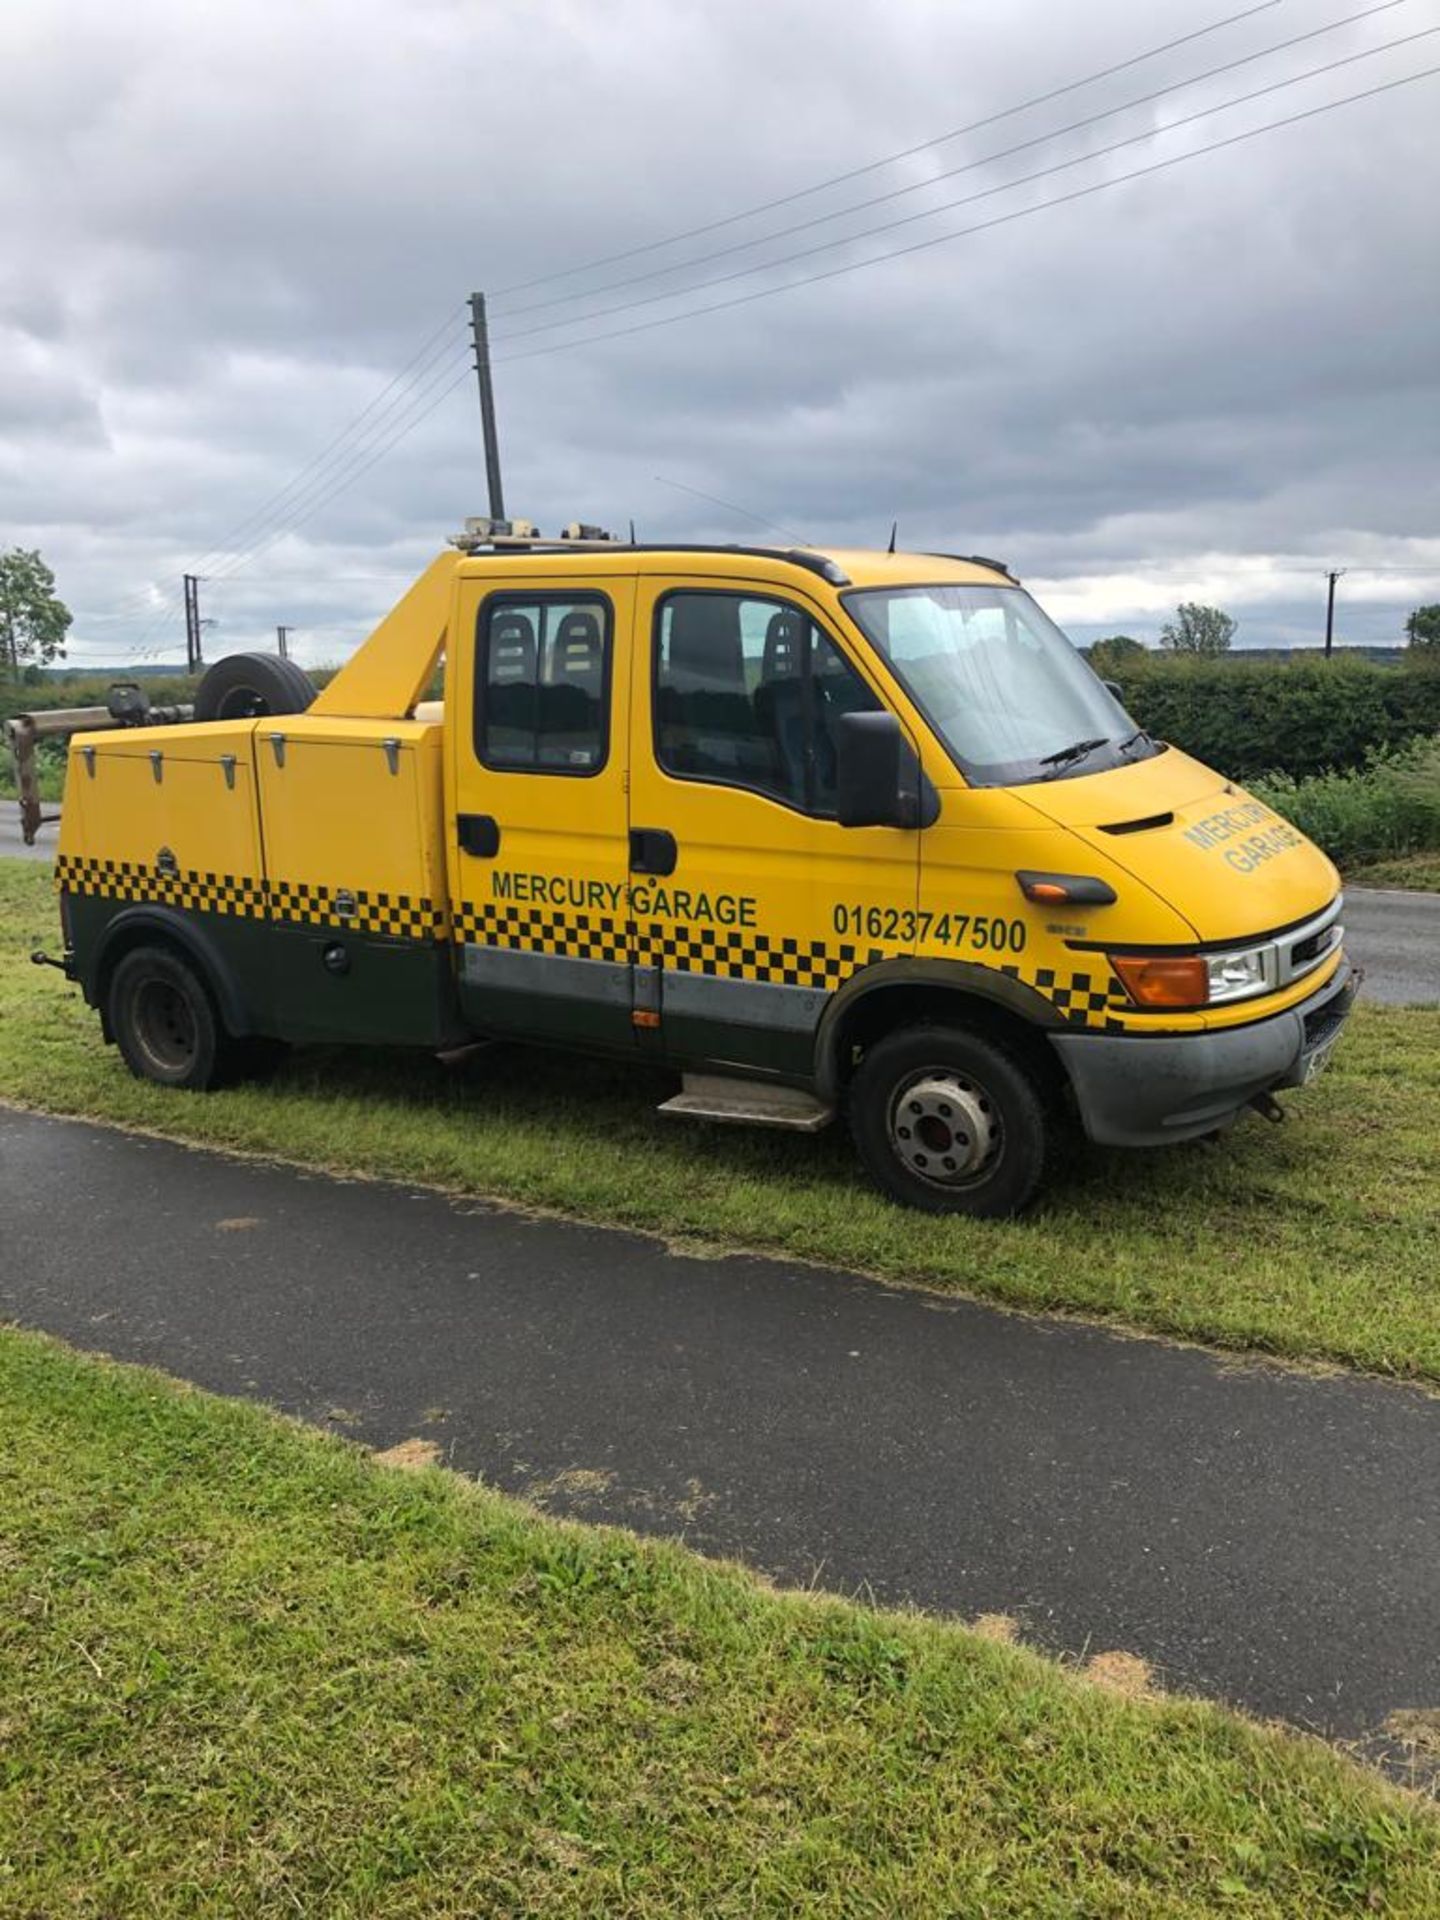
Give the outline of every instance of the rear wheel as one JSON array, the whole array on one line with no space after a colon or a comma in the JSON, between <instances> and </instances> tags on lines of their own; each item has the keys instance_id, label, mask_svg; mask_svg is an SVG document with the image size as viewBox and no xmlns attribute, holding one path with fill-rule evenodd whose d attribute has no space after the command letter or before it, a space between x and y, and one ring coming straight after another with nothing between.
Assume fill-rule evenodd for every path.
<instances>
[{"instance_id":1,"label":"rear wheel","mask_svg":"<svg viewBox=\"0 0 1440 1920\"><path fill-rule=\"evenodd\" d=\"M963 1213L978 1217L1005 1217L1021 1211L1041 1185L1052 1140L1043 1089L1024 1063L996 1043L960 1028L929 1026L906 1027L886 1036L866 1051L851 1083L849 1098L851 1128L860 1157L877 1184L898 1201L926 1211Z\"/></svg>"},{"instance_id":2,"label":"rear wheel","mask_svg":"<svg viewBox=\"0 0 1440 1920\"><path fill-rule=\"evenodd\" d=\"M205 1090L218 1085L229 1064L227 1041L206 986L193 966L170 947L142 946L123 954L110 980L107 1002L108 1021L123 1058L136 1076L178 1089Z\"/></svg>"}]
</instances>

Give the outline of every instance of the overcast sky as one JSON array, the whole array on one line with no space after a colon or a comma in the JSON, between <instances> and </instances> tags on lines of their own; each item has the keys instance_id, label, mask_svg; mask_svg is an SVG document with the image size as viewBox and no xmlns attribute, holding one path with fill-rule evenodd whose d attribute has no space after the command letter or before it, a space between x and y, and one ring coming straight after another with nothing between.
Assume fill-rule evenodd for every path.
<instances>
[{"instance_id":1,"label":"overcast sky","mask_svg":"<svg viewBox=\"0 0 1440 1920\"><path fill-rule=\"evenodd\" d=\"M902 543L1006 558L1078 639L1123 630L1151 640L1178 599L1212 599L1240 619L1238 645L1309 643L1321 636L1326 568L1341 565L1341 640L1394 642L1409 606L1440 597L1440 75L1202 155L1199 148L1440 64L1440 0L1406 0L1205 81L1204 72L1355 14L1356 0L1284 0L1092 84L1070 85L1239 11L1246 0L1181 0L1150 10L1112 0L730 0L516 0L9 0L0 12L0 544L41 547L75 616L73 659L183 658L179 574L200 571L211 657L294 627L302 659L339 660L485 493L464 297L490 289L507 506L551 531L577 515L651 538L766 540L779 528L821 543ZM632 252L862 167L859 177L657 251ZM1179 156L1181 163L1046 209L1041 203ZM1366 57L1219 112L1221 104L1358 54ZM992 123L878 168L870 164L986 118ZM679 487L743 506L765 528ZM734 302L824 272L807 287ZM904 257L834 273L905 245Z\"/></svg>"}]
</instances>

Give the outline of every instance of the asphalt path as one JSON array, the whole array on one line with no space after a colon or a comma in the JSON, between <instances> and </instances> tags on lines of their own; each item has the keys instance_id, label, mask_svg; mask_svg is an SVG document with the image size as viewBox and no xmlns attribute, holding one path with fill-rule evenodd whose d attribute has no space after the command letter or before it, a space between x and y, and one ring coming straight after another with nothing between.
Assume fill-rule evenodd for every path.
<instances>
[{"instance_id":1,"label":"asphalt path","mask_svg":"<svg viewBox=\"0 0 1440 1920\"><path fill-rule=\"evenodd\" d=\"M1440 894L1396 889L1353 888L1347 891L1344 910L1347 953L1365 969L1364 994L1392 1005L1440 1002Z\"/></svg>"},{"instance_id":2,"label":"asphalt path","mask_svg":"<svg viewBox=\"0 0 1440 1920\"><path fill-rule=\"evenodd\" d=\"M42 825L34 845L26 846L22 836L18 805L13 799L0 798L0 857L14 857L53 861L58 828L53 825Z\"/></svg>"},{"instance_id":3,"label":"asphalt path","mask_svg":"<svg viewBox=\"0 0 1440 1920\"><path fill-rule=\"evenodd\" d=\"M962 1615L1009 1613L1033 1643L1076 1655L1119 1648L1151 1660L1168 1683L1346 1738L1374 1733L1393 1709L1440 1706L1440 1402L1400 1386L1271 1370L1075 1323L1025 1317L782 1260L683 1257L636 1235L520 1215L386 1184L345 1182L189 1150L104 1129L0 1110L0 1315L227 1393L256 1397L380 1447L428 1438L454 1467L564 1511L685 1538L705 1552L739 1557L778 1578Z\"/></svg>"}]
</instances>

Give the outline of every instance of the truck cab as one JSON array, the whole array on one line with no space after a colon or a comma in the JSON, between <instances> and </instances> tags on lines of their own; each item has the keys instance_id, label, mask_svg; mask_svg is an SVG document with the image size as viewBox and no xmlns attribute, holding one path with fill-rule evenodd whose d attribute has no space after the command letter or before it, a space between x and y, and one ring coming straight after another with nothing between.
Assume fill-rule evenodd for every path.
<instances>
[{"instance_id":1,"label":"truck cab","mask_svg":"<svg viewBox=\"0 0 1440 1920\"><path fill-rule=\"evenodd\" d=\"M133 1070L180 1087L212 1086L285 1042L349 1040L438 1048L501 1036L667 1065L681 1080L666 1114L816 1130L845 1110L866 1168L895 1197L928 1210L1012 1214L1033 1198L1076 1121L1098 1143L1142 1147L1202 1137L1314 1075L1327 1059L1353 999L1336 870L1297 830L1222 776L1141 730L1005 566L979 557L513 538L473 522L303 711L232 671L213 719L76 739L56 863L69 967ZM443 659L443 701L424 698Z\"/></svg>"}]
</instances>

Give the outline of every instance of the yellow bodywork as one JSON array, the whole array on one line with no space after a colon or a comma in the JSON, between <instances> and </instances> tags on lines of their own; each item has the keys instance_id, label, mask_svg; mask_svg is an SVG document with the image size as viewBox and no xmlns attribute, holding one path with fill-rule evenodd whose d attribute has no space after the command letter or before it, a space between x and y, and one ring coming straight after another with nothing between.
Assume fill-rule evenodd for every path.
<instances>
[{"instance_id":1,"label":"yellow bodywork","mask_svg":"<svg viewBox=\"0 0 1440 1920\"><path fill-rule=\"evenodd\" d=\"M997 971L1047 998L1069 1025L1101 1031L1196 1031L1256 1020L1314 992L1340 965L1340 952L1284 994L1185 1014L1135 1009L1105 960L1105 949L1237 940L1299 923L1335 898L1339 878L1326 858L1245 793L1175 749L1105 773L1009 788L971 788L843 604L849 585L1011 583L983 564L913 555L834 552L846 588L777 553L616 549L439 556L303 715L84 736L75 741L60 844L60 883L74 890L210 907L223 914L335 924L384 935L578 959L604 958L667 974L806 988L817 1020L827 997L863 968L887 960L954 961ZM940 799L940 818L926 830L847 829L752 791L671 776L656 764L650 658L659 597L684 588L744 587L807 611L903 727ZM610 607L609 734L604 764L584 778L482 766L472 740L475 636L483 603L494 593L564 596L602 594ZM1114 905L1058 911L1027 901L1015 876L1022 869L1090 874L1115 888ZM634 829L664 829L680 850L673 875L635 874L629 838ZM460 816L497 822L499 853L478 856L461 847ZM443 653L447 672L445 721L411 717Z\"/></svg>"}]
</instances>

